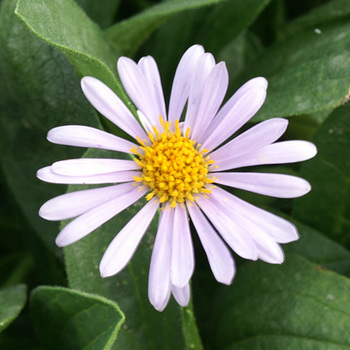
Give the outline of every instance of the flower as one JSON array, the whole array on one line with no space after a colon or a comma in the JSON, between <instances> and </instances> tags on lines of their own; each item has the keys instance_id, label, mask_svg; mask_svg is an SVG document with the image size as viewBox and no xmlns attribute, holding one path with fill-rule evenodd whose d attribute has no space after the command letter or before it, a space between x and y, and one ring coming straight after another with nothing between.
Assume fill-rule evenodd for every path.
<instances>
[{"instance_id":1,"label":"flower","mask_svg":"<svg viewBox=\"0 0 350 350\"><path fill-rule=\"evenodd\" d=\"M115 237L106 250L100 264L101 277L113 276L123 269L130 260L158 209L160 213L159 222L150 264L148 293L150 301L157 310L164 310L172 293L180 305L187 306L190 296L189 282L194 271L194 254L189 223L190 218L199 236L215 278L221 283L230 284L235 274L235 264L227 245L241 257L252 260L260 259L270 263L283 263L284 255L279 243L286 243L299 239L294 225L284 219L243 201L221 187L223 185L281 198L301 197L311 189L307 181L291 175L232 171L247 166L298 162L311 158L318 152L312 143L304 141L277 141L287 128L288 121L280 118L269 119L258 124L227 142L229 138L259 110L266 97L267 82L262 76L248 81L221 107L228 85L228 73L224 62L216 63L212 55L204 52L203 46L195 45L187 50L180 61L175 74L167 114L157 64L151 56L144 57L137 63L126 57L119 58L117 67L123 86L138 110L139 122L112 90L94 77L84 77L81 82L83 92L92 105L103 115L131 136L133 142L90 127L73 125L57 127L49 131L48 140L53 143L81 147L99 148L132 154L130 159L74 159L59 161L38 171L37 176L43 181L65 184L114 184L110 186L68 193L49 200L41 207L39 215L48 220L76 218L63 228L56 240L57 246L66 246L79 240L144 196L148 199L146 204Z\"/></svg>"}]
</instances>

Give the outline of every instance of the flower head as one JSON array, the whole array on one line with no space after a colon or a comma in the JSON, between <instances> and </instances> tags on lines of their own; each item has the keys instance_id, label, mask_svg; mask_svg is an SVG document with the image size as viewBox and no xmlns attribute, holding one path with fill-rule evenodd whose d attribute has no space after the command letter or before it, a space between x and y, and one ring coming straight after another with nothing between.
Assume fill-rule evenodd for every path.
<instances>
[{"instance_id":1,"label":"flower head","mask_svg":"<svg viewBox=\"0 0 350 350\"><path fill-rule=\"evenodd\" d=\"M216 64L214 58L198 44L187 50L180 61L174 79L167 113L158 69L153 57L144 57L137 63L122 56L118 61L118 72L124 87L138 110L138 121L113 91L94 77L83 77L81 84L85 96L98 111L133 138L132 142L103 131L84 126L63 126L52 129L48 135L49 142L80 147L99 148L131 154L130 160L85 158L60 161L38 171L37 176L43 181L67 184L113 184L106 187L73 192L51 199L41 207L39 214L47 220L60 220L74 218L57 236L56 243L60 246L69 245L84 237L142 197L147 198L147 203L116 236L105 252L100 264L100 272L103 277L114 275L125 267L133 255L155 214L160 209L159 223L152 255L149 274L149 299L157 310L163 310L172 294L180 305L187 306L190 296L189 282L194 270L194 256L189 221L191 219L205 251L214 276L221 283L230 284L235 274L235 264L227 245L241 257L252 260L261 259L270 263L282 263L285 257L279 244L298 240L297 228L288 221L243 201L221 187L223 185L281 198L300 197L310 190L309 182L294 176L281 174L242 172L235 170L247 166L299 162L313 157L317 152L314 144L304 141L277 141L287 128L288 121L280 118L271 119L260 123L231 140L226 141L260 109L266 97L267 81L260 77L248 81L221 107L228 85L228 73L224 62Z\"/></svg>"}]
</instances>

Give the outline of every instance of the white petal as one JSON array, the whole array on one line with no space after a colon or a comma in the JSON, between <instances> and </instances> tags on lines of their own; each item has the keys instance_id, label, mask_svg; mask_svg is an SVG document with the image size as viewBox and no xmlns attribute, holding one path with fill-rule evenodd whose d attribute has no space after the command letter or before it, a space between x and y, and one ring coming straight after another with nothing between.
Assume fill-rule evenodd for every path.
<instances>
[{"instance_id":1,"label":"white petal","mask_svg":"<svg viewBox=\"0 0 350 350\"><path fill-rule=\"evenodd\" d=\"M237 212L233 212L232 216L236 223L243 228L247 232L254 242L257 249L258 258L266 262L276 264L281 264L284 260L284 255L283 251L280 246L276 243L274 239L270 236L258 226L250 220Z\"/></svg>"},{"instance_id":2,"label":"white petal","mask_svg":"<svg viewBox=\"0 0 350 350\"><path fill-rule=\"evenodd\" d=\"M210 157L216 161L219 161L232 158L238 155L242 155L256 150L275 142L279 138L280 138L285 131L288 125L288 120L280 118L272 118L258 124L244 132L210 154Z\"/></svg>"},{"instance_id":3,"label":"white petal","mask_svg":"<svg viewBox=\"0 0 350 350\"><path fill-rule=\"evenodd\" d=\"M248 92L253 90L257 88L259 89L261 88L265 90L267 89L268 83L266 79L262 77L258 77L252 79L247 82L237 90L231 98L226 102L217 115L214 119L212 123L208 128L205 133L206 137L210 135L220 124L236 103Z\"/></svg>"},{"instance_id":4,"label":"white petal","mask_svg":"<svg viewBox=\"0 0 350 350\"><path fill-rule=\"evenodd\" d=\"M137 110L137 113L141 123L143 127L147 133L150 132L153 134L154 134L153 126L152 125L146 116L139 110Z\"/></svg>"},{"instance_id":5,"label":"white petal","mask_svg":"<svg viewBox=\"0 0 350 350\"><path fill-rule=\"evenodd\" d=\"M171 265L171 274L170 278L172 284L179 288L183 287L189 282L194 270L194 254L186 208L178 205L173 209L169 209L175 211L174 215L172 244Z\"/></svg>"},{"instance_id":6,"label":"white petal","mask_svg":"<svg viewBox=\"0 0 350 350\"><path fill-rule=\"evenodd\" d=\"M139 138L142 139L148 138L140 125L130 111L113 91L107 86L96 78L90 77L83 77L81 81L81 87L86 97L93 106L103 115L135 139Z\"/></svg>"},{"instance_id":7,"label":"white petal","mask_svg":"<svg viewBox=\"0 0 350 350\"><path fill-rule=\"evenodd\" d=\"M184 286L185 287L179 288L175 286L172 286L172 293L175 299L180 306L184 307L188 306L190 299L190 288L189 283Z\"/></svg>"},{"instance_id":8,"label":"white petal","mask_svg":"<svg viewBox=\"0 0 350 350\"><path fill-rule=\"evenodd\" d=\"M236 132L243 125L256 114L264 102L266 97L266 89L259 87L257 87L246 92L232 107L222 120L220 124L212 131L208 137L204 136L203 149L214 149ZM220 117L220 111L219 113L215 119ZM208 129L213 130L210 127Z\"/></svg>"},{"instance_id":9,"label":"white petal","mask_svg":"<svg viewBox=\"0 0 350 350\"><path fill-rule=\"evenodd\" d=\"M165 121L166 119L166 111L163 91L162 87L161 80L157 64L152 56L142 57L138 64L140 68L144 74L152 90L153 99L156 106L157 114L158 118L161 115Z\"/></svg>"},{"instance_id":10,"label":"white petal","mask_svg":"<svg viewBox=\"0 0 350 350\"><path fill-rule=\"evenodd\" d=\"M198 111L207 79L211 71L215 65L215 60L212 54L206 53L200 57L198 61L194 72L189 94L186 116L185 115L184 127L185 133L187 130L190 126L190 135L198 117Z\"/></svg>"},{"instance_id":11,"label":"white petal","mask_svg":"<svg viewBox=\"0 0 350 350\"><path fill-rule=\"evenodd\" d=\"M86 176L69 176L57 174L52 171L50 166L38 170L37 176L40 180L51 183L64 184L100 184L117 183L133 181L134 176L140 177L142 173L135 171L122 171L114 172L106 174L101 174Z\"/></svg>"},{"instance_id":12,"label":"white petal","mask_svg":"<svg viewBox=\"0 0 350 350\"><path fill-rule=\"evenodd\" d=\"M73 176L87 176L101 174L105 174L119 171L136 170L140 170L139 165L135 161L131 160L109 159L87 158L82 158L78 159L72 159L61 161L56 162L52 164L51 168L53 172L60 175Z\"/></svg>"},{"instance_id":13,"label":"white petal","mask_svg":"<svg viewBox=\"0 0 350 350\"><path fill-rule=\"evenodd\" d=\"M132 60L126 57L120 57L117 64L118 72L123 85L126 91L134 103L137 107L148 119L150 123L154 126L160 126L159 117L159 112L157 108L156 104L153 98L154 87L150 86L150 85L140 67Z\"/></svg>"},{"instance_id":14,"label":"white petal","mask_svg":"<svg viewBox=\"0 0 350 350\"><path fill-rule=\"evenodd\" d=\"M258 251L258 257L259 259L271 264L279 264L283 263L284 259L284 253L280 245L275 242L269 235L264 232L260 230L251 230L252 236L254 233L254 241Z\"/></svg>"},{"instance_id":15,"label":"white petal","mask_svg":"<svg viewBox=\"0 0 350 350\"><path fill-rule=\"evenodd\" d=\"M264 102L266 97L267 82L266 79L259 77L249 81L240 88L225 104L218 113L203 135L203 140L207 140L203 145L203 149L209 148L211 150L215 149L220 144L228 138L250 119L260 108Z\"/></svg>"},{"instance_id":16,"label":"white petal","mask_svg":"<svg viewBox=\"0 0 350 350\"><path fill-rule=\"evenodd\" d=\"M274 240L274 239L265 232L258 226L250 220L236 211L230 209L226 204L226 203L216 199L216 197L212 196L211 199L217 208L217 210L223 213L229 213L230 217L234 223L244 231L246 235L250 237L253 241L256 248L258 258L270 263L282 263L284 259L284 255L282 250L278 244Z\"/></svg>"},{"instance_id":17,"label":"white petal","mask_svg":"<svg viewBox=\"0 0 350 350\"><path fill-rule=\"evenodd\" d=\"M282 243L288 243L297 240L299 237L296 227L288 221L273 214L248 203L242 200L222 189L216 186L212 191L211 196L217 200L225 204L230 212L236 212L252 222L273 238L275 242Z\"/></svg>"},{"instance_id":18,"label":"white petal","mask_svg":"<svg viewBox=\"0 0 350 350\"><path fill-rule=\"evenodd\" d=\"M306 141L292 140L294 141L284 141L275 143L261 148L255 151L239 156L233 158L215 162L216 169L212 171L220 171L248 166L271 164L277 164L292 163L307 160L315 156L317 152L315 145L310 142Z\"/></svg>"},{"instance_id":19,"label":"white petal","mask_svg":"<svg viewBox=\"0 0 350 350\"><path fill-rule=\"evenodd\" d=\"M131 148L135 147L135 144L122 138L116 136L101 130L86 126L72 125L67 125L54 128L49 131L47 138L50 142L58 144L80 147L97 148L128 153L130 153Z\"/></svg>"},{"instance_id":20,"label":"white petal","mask_svg":"<svg viewBox=\"0 0 350 350\"><path fill-rule=\"evenodd\" d=\"M140 191L137 187L135 189L99 205L91 209L72 221L67 225L63 229L56 238L56 244L61 247L69 245L79 240L87 235L106 222L139 199L148 191L146 190Z\"/></svg>"},{"instance_id":21,"label":"white petal","mask_svg":"<svg viewBox=\"0 0 350 350\"><path fill-rule=\"evenodd\" d=\"M212 200L212 196L208 199L200 195L196 202L223 238L227 243L237 254L246 259L255 260L257 259L257 251L254 243L251 238L247 235L245 231L234 222L230 217L231 213L225 208L220 212Z\"/></svg>"},{"instance_id":22,"label":"white petal","mask_svg":"<svg viewBox=\"0 0 350 350\"><path fill-rule=\"evenodd\" d=\"M134 183L127 183L113 186L109 186L102 188L91 189L67 193L57 197L53 198L45 203L39 210L39 215L43 218L47 220L57 221L72 218L80 215L96 206L108 201L130 191L135 188Z\"/></svg>"},{"instance_id":23,"label":"white petal","mask_svg":"<svg viewBox=\"0 0 350 350\"><path fill-rule=\"evenodd\" d=\"M210 73L206 82L198 110L196 118L196 122L194 128L193 127L192 139L198 140L201 144L203 140L200 137L210 124L215 116L224 99L227 90L229 78L228 73L226 66L224 62L221 62L215 66Z\"/></svg>"},{"instance_id":24,"label":"white petal","mask_svg":"<svg viewBox=\"0 0 350 350\"><path fill-rule=\"evenodd\" d=\"M237 172L233 173L229 172L223 173L215 173L216 178L215 182L220 184L245 190L269 196L280 198L293 198L303 196L311 190L310 184L304 179L294 176L281 174L263 173L241 173Z\"/></svg>"},{"instance_id":25,"label":"white petal","mask_svg":"<svg viewBox=\"0 0 350 350\"><path fill-rule=\"evenodd\" d=\"M152 199L141 209L115 237L106 250L100 263L100 272L102 277L108 277L116 274L124 268L128 264L154 216L159 206L156 199Z\"/></svg>"},{"instance_id":26,"label":"white petal","mask_svg":"<svg viewBox=\"0 0 350 350\"><path fill-rule=\"evenodd\" d=\"M228 249L202 213L195 203L187 203L187 207L191 218L207 256L211 269L217 281L227 285L231 284L235 273L235 266L234 261Z\"/></svg>"},{"instance_id":27,"label":"white petal","mask_svg":"<svg viewBox=\"0 0 350 350\"><path fill-rule=\"evenodd\" d=\"M173 125L176 119L180 119L182 113L189 95L189 93L196 65L200 57L204 54L204 50L202 46L198 45L194 45L187 50L182 57L177 67L174 79L172 86L170 99L169 104L169 108L168 119Z\"/></svg>"},{"instance_id":28,"label":"white petal","mask_svg":"<svg viewBox=\"0 0 350 350\"><path fill-rule=\"evenodd\" d=\"M159 223L156 237L151 259L149 274L148 293L150 302L154 306L156 310L161 311L164 309L167 304L170 297L171 290L170 275L170 264L171 258L172 236L174 211L167 208L160 213Z\"/></svg>"}]
</instances>

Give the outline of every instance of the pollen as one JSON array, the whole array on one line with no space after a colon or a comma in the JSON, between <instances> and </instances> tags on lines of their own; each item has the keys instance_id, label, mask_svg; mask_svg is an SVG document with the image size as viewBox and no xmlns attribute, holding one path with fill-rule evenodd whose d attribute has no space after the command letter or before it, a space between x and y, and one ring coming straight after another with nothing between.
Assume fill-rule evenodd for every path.
<instances>
[{"instance_id":1,"label":"pollen","mask_svg":"<svg viewBox=\"0 0 350 350\"><path fill-rule=\"evenodd\" d=\"M184 135L180 129L178 120L175 121L175 128L171 128L171 123L168 121L164 122L160 116L161 125L164 131L160 133L157 128L153 128L153 133L148 133L149 140L139 140L140 145L138 149L133 148L133 152L135 156L135 160L142 170L142 175L134 178L134 180L148 187L150 191L146 197L148 201L157 195L160 203L169 202L173 208L179 203L183 203L187 199L194 202L195 194L201 193L206 194L211 193L210 187L206 185L213 183L213 179L208 179L208 166L214 163L207 154L209 150L200 151L197 143L189 138L190 131L188 127Z\"/></svg>"}]
</instances>

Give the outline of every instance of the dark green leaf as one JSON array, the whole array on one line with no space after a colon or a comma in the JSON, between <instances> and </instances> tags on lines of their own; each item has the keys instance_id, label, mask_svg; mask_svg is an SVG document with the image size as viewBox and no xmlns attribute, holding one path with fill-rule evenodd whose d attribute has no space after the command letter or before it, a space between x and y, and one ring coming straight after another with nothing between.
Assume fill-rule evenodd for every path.
<instances>
[{"instance_id":1,"label":"dark green leaf","mask_svg":"<svg viewBox=\"0 0 350 350\"><path fill-rule=\"evenodd\" d=\"M31 308L36 328L41 339L47 349L87 349L91 350L110 349L116 338L120 328L124 321L124 315L117 305L113 302L102 297L68 289L57 287L39 287L33 291L31 298Z\"/></svg>"},{"instance_id":2,"label":"dark green leaf","mask_svg":"<svg viewBox=\"0 0 350 350\"><path fill-rule=\"evenodd\" d=\"M99 27L89 19L86 15L73 0L64 0L57 2L49 0L35 0L29 1L18 0L17 6L15 12L37 36L54 47L62 51L68 58L81 75L87 75L96 77L105 83L117 93L125 102L129 101L120 83L116 77L116 67L117 53L112 50Z\"/></svg>"},{"instance_id":3,"label":"dark green leaf","mask_svg":"<svg viewBox=\"0 0 350 350\"><path fill-rule=\"evenodd\" d=\"M23 281L30 270L33 269L33 259L31 255L20 253L16 253L14 254L5 256L0 258L0 284L4 286L8 286L17 284L23 282Z\"/></svg>"},{"instance_id":4,"label":"dark green leaf","mask_svg":"<svg viewBox=\"0 0 350 350\"><path fill-rule=\"evenodd\" d=\"M300 236L299 240L282 246L286 254L287 253L296 253L313 262L323 267L334 271L340 274L349 275L350 271L350 252L337 243L331 240L318 231L306 225L291 220L297 226Z\"/></svg>"},{"instance_id":5,"label":"dark green leaf","mask_svg":"<svg viewBox=\"0 0 350 350\"><path fill-rule=\"evenodd\" d=\"M92 293L101 295L117 302L122 309L126 316L126 322L118 336L118 349L128 350L167 349L192 349L191 344L195 341L195 349L201 349L194 318L191 309L183 312L173 299L162 313L157 312L151 305L148 299L148 273L154 238L158 224L158 217L154 219L130 263L124 270L114 277L102 279L99 272L99 263L106 248L112 240L124 226L144 205L144 201L139 201L127 209L80 241L64 249L69 283L70 287ZM85 156L94 157L113 158L113 152L97 150L89 150ZM70 191L88 188L85 186L70 186ZM186 314L182 321L182 312Z\"/></svg>"},{"instance_id":6,"label":"dark green leaf","mask_svg":"<svg viewBox=\"0 0 350 350\"><path fill-rule=\"evenodd\" d=\"M99 1L93 0L76 0L77 3L83 8L87 15L103 29L106 28L112 24L117 10L120 4L121 0L112 0L114 1L106 0Z\"/></svg>"},{"instance_id":7,"label":"dark green leaf","mask_svg":"<svg viewBox=\"0 0 350 350\"><path fill-rule=\"evenodd\" d=\"M306 14L298 18L285 27L283 31L286 33L292 33L303 28L308 28L318 29L317 26L323 23L338 20L350 16L350 8L348 0L333 0L325 3L325 5L318 7Z\"/></svg>"},{"instance_id":8,"label":"dark green leaf","mask_svg":"<svg viewBox=\"0 0 350 350\"><path fill-rule=\"evenodd\" d=\"M18 285L4 288L0 289L0 332L4 330L19 314L23 308L26 302L26 289L27 289L25 285L20 284Z\"/></svg>"},{"instance_id":9,"label":"dark green leaf","mask_svg":"<svg viewBox=\"0 0 350 350\"><path fill-rule=\"evenodd\" d=\"M193 31L195 36L195 42L202 43L209 52L218 52L234 39L252 24L252 23L265 7L269 4L270 0L231 0L222 2L209 11L203 16L197 31Z\"/></svg>"},{"instance_id":10,"label":"dark green leaf","mask_svg":"<svg viewBox=\"0 0 350 350\"><path fill-rule=\"evenodd\" d=\"M72 158L81 156L83 151L79 149L51 145L46 139L46 135L49 129L58 125L71 124L82 124L94 126L98 124L96 114L82 94L76 74L67 60L62 54L47 45L30 33L21 20L14 15L15 0L3 0L0 16L0 73L1 77L0 92L0 109L1 113L0 124L2 135L0 140L1 152L1 159L4 176L18 204L29 222L47 244L53 247L54 235L58 225L39 218L38 213L39 208L47 199L64 191L64 187L41 183L35 176L37 170L61 158Z\"/></svg>"},{"instance_id":11,"label":"dark green leaf","mask_svg":"<svg viewBox=\"0 0 350 350\"><path fill-rule=\"evenodd\" d=\"M132 56L140 46L149 36L156 29L170 17L178 13L192 9L215 4L224 0L174 0L170 1L165 1L150 8L141 13L134 16L115 25L107 30L106 34L119 50L121 52L125 55Z\"/></svg>"},{"instance_id":12,"label":"dark green leaf","mask_svg":"<svg viewBox=\"0 0 350 350\"><path fill-rule=\"evenodd\" d=\"M30 350L37 350L41 349L36 338L34 332L33 335L32 333L30 338L24 338L21 333L19 336L18 334L14 335L8 335L7 332L4 332L0 334L0 348L3 349L18 349L23 350L21 349Z\"/></svg>"},{"instance_id":13,"label":"dark green leaf","mask_svg":"<svg viewBox=\"0 0 350 350\"><path fill-rule=\"evenodd\" d=\"M175 69L182 55L191 45L196 44L204 45L205 50L213 53L217 61L223 60L227 62L231 79L243 68L246 51L249 44L243 34L240 36L254 20L269 2L269 0L260 1L261 0L230 0L221 2L214 6L192 10L177 14L162 25L152 38L147 43L147 47L143 50L144 54L152 54L156 59L160 69L162 77L173 77ZM170 96L171 79L163 80L163 84L166 96ZM173 42L168 38L176 38L177 45L173 45Z\"/></svg>"},{"instance_id":14,"label":"dark green leaf","mask_svg":"<svg viewBox=\"0 0 350 350\"><path fill-rule=\"evenodd\" d=\"M292 349L350 349L350 343L347 330L350 319L350 302L349 297L350 283L348 279L330 271L321 268L297 256L290 255L281 266L271 265L260 262L249 263L239 269L238 273L231 289L231 293L226 293L218 297L221 302L218 308L213 330L212 338L216 349L267 349L271 350Z\"/></svg>"},{"instance_id":15,"label":"dark green leaf","mask_svg":"<svg viewBox=\"0 0 350 350\"><path fill-rule=\"evenodd\" d=\"M313 112L338 106L349 96L350 60L350 51L348 43L350 39L350 22L345 20L333 23L322 24L318 26L319 33L312 28L300 31L275 44L259 57L254 64L247 66L246 72L241 78L240 83L254 76L264 76L269 80L269 84L267 100L255 119L261 120L273 117L280 117Z\"/></svg>"},{"instance_id":16,"label":"dark green leaf","mask_svg":"<svg viewBox=\"0 0 350 350\"><path fill-rule=\"evenodd\" d=\"M316 134L314 138L314 142L318 148L318 155L312 160L302 165L301 170L301 175L310 181L313 187L311 193L298 201L294 209L294 213L296 218L316 228L327 235L350 247L350 117L350 106L348 104L335 110L327 119Z\"/></svg>"},{"instance_id":17,"label":"dark green leaf","mask_svg":"<svg viewBox=\"0 0 350 350\"><path fill-rule=\"evenodd\" d=\"M303 346L303 350L313 349L322 350L343 350L349 348L334 342L330 341L326 341L315 339L309 339L305 337L301 342L299 337L295 336L285 335L278 335L280 336L272 335L266 335L262 336L257 336L250 339L245 339L245 340L233 345L226 348L228 350L275 350L284 349L289 350L300 349L301 346Z\"/></svg>"}]
</instances>

